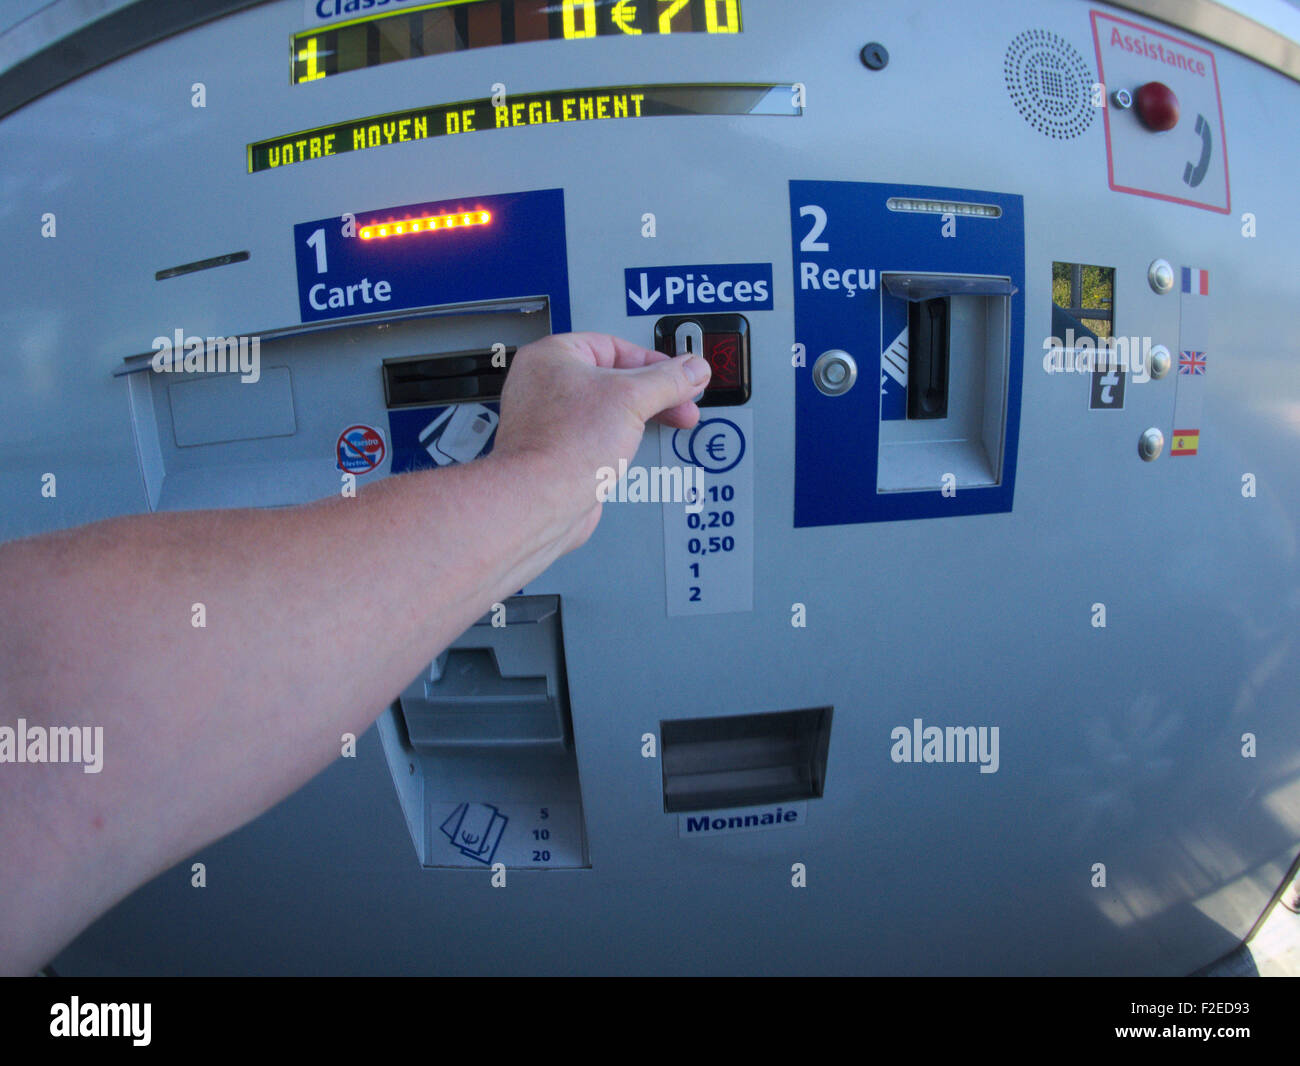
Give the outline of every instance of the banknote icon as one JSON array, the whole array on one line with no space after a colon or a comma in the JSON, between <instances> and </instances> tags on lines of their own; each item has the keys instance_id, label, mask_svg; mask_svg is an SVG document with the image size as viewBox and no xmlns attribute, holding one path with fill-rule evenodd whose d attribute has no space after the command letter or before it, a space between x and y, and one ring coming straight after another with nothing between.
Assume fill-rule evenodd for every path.
<instances>
[{"instance_id":1,"label":"banknote icon","mask_svg":"<svg viewBox=\"0 0 1300 1066\"><path fill-rule=\"evenodd\" d=\"M451 844L466 856L484 864L490 864L494 855L508 820L494 805L476 803L460 803L439 827Z\"/></svg>"}]
</instances>

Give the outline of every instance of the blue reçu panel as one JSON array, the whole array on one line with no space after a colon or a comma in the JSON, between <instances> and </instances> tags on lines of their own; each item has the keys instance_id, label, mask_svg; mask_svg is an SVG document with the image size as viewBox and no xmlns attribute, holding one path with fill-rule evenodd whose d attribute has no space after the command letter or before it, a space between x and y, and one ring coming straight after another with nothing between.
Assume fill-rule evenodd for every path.
<instances>
[{"instance_id":1,"label":"blue re\u00e7u panel","mask_svg":"<svg viewBox=\"0 0 1300 1066\"><path fill-rule=\"evenodd\" d=\"M795 527L802 527L1005 512L1012 510L1020 412L1024 309L1024 233L1022 196L942 187L849 182L792 180L789 184L794 278L795 341L805 347L807 367L795 375ZM933 490L877 492L881 422L903 416L906 396L882 369L882 357L906 321L906 303L885 293L881 277L887 273L997 276L1011 279L1008 371L1001 476L997 485L963 488L945 497L937 480ZM816 387L810 369L819 355L835 348L850 353L859 365L859 380L850 394L827 396ZM890 210L889 199L996 206L1000 217L949 216L933 210ZM869 387L874 376L880 378L880 389Z\"/></svg>"}]
</instances>

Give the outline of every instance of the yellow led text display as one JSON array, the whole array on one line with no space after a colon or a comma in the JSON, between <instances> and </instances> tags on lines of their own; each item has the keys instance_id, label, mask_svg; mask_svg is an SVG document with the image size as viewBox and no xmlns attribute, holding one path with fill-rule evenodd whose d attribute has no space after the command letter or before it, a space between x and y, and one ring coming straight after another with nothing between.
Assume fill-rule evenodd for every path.
<instances>
[{"instance_id":1,"label":"yellow led text display","mask_svg":"<svg viewBox=\"0 0 1300 1066\"><path fill-rule=\"evenodd\" d=\"M291 83L304 84L333 75L394 62L486 47L551 40L578 40L614 36L642 37L693 34L728 35L741 33L741 0L486 0L443 0L325 25L292 35L290 42ZM368 6L353 0L336 1L332 10L345 15Z\"/></svg>"},{"instance_id":2,"label":"yellow led text display","mask_svg":"<svg viewBox=\"0 0 1300 1066\"><path fill-rule=\"evenodd\" d=\"M701 115L753 115L796 116L801 114L788 84L662 85L606 87L513 96L497 107L487 98L362 118L248 144L247 165L250 173L359 150L433 138L513 127L608 120Z\"/></svg>"}]
</instances>

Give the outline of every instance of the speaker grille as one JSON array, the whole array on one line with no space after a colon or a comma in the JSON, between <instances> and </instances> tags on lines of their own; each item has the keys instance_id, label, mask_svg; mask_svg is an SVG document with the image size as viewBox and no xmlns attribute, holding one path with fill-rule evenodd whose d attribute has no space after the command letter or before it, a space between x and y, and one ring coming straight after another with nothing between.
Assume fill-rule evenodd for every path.
<instances>
[{"instance_id":1,"label":"speaker grille","mask_svg":"<svg viewBox=\"0 0 1300 1066\"><path fill-rule=\"evenodd\" d=\"M1028 30L1015 37L1007 48L1004 63L1006 85L1012 101L1026 121L1044 135L1059 139L1073 139L1087 130L1093 120L1092 87L1095 80L1091 67L1075 48L1059 36L1044 30Z\"/></svg>"}]
</instances>

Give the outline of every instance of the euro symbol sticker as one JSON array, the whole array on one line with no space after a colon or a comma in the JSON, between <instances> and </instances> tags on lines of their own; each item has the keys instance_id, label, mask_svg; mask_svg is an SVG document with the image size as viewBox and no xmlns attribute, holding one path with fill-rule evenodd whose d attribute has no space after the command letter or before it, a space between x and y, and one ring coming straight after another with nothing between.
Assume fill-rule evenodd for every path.
<instances>
[{"instance_id":1,"label":"euro symbol sticker","mask_svg":"<svg viewBox=\"0 0 1300 1066\"><path fill-rule=\"evenodd\" d=\"M700 422L691 434L687 446L687 452L694 463L712 473L721 473L729 471L739 464L746 451L746 444L744 434L736 423L726 418L710 418Z\"/></svg>"}]
</instances>

